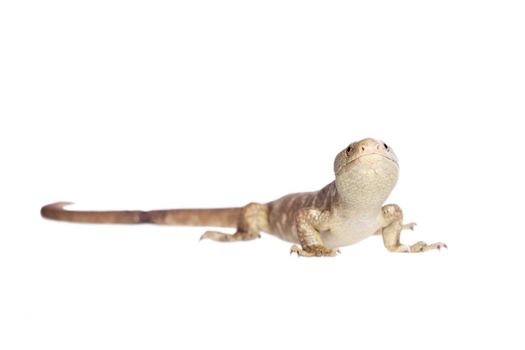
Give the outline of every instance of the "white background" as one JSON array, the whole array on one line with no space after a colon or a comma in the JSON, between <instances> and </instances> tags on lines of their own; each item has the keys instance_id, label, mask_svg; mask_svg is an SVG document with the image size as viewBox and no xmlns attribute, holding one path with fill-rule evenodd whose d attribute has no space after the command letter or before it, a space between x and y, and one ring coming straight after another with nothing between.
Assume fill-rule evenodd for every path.
<instances>
[{"instance_id":1,"label":"white background","mask_svg":"<svg viewBox=\"0 0 525 350\"><path fill-rule=\"evenodd\" d=\"M60 1L2 1L0 8L0 348L5 349L194 349L211 348L432 349L457 347L523 349L524 300L523 271L524 128L519 124L525 113L525 13L521 1L182 1L103 1L82 2ZM338 258L308 259L288 256L290 244L265 235L259 241L231 244L197 241L204 228L75 225L41 220L39 206L58 200L75 201L81 209L237 206L252 201L268 201L290 192L316 190L332 180L333 156L352 141L370 136L382 139L395 149L401 161L401 178L389 201L402 205L407 221L418 221L417 230L403 234L404 243L445 241L449 251L404 255L388 253L377 236L344 249Z\"/></svg>"}]
</instances>

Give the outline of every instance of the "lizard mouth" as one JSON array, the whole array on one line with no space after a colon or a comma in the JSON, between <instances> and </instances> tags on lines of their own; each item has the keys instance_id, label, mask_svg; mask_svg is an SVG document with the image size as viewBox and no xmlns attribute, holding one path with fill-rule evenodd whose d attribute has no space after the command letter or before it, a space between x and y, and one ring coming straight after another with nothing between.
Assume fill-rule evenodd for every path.
<instances>
[{"instance_id":1,"label":"lizard mouth","mask_svg":"<svg viewBox=\"0 0 525 350\"><path fill-rule=\"evenodd\" d=\"M353 164L360 159L365 158L371 156L379 156L395 164L397 168L399 165L397 161L383 154L379 153L370 153L368 154L364 154L357 157L353 159L340 168L336 175L338 174L344 169Z\"/></svg>"},{"instance_id":2,"label":"lizard mouth","mask_svg":"<svg viewBox=\"0 0 525 350\"><path fill-rule=\"evenodd\" d=\"M380 156L392 162L398 166L398 162L396 160L389 157L383 154L379 153L370 153L368 154L364 154L357 157L346 164L345 166L349 165L358 160L362 158L368 157L371 156Z\"/></svg>"}]
</instances>

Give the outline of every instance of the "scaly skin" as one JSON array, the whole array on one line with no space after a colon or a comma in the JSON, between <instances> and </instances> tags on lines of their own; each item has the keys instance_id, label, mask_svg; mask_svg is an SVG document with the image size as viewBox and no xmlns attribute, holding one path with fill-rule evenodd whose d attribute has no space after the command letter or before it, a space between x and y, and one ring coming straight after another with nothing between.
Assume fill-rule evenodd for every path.
<instances>
[{"instance_id":1,"label":"scaly skin","mask_svg":"<svg viewBox=\"0 0 525 350\"><path fill-rule=\"evenodd\" d=\"M69 211L62 208L69 203L56 203L43 207L41 212L43 217L63 221L97 223L146 223L201 226L236 227L237 231L233 234L211 231L205 232L200 238L224 242L253 240L260 237L260 231L266 232L293 243L290 253L296 253L300 256L334 256L339 252L338 248L358 242L374 234L381 234L386 248L392 252L422 252L434 249L447 248L443 242L428 244L420 241L410 246L399 243L402 229L414 229L415 223L403 224L403 213L399 206L394 204L383 205L397 182L399 170L398 160L393 150L383 142L368 138L351 144L337 155L334 164L335 180L319 191L291 194L265 204L251 203L241 208L207 209L181 209L146 211Z\"/></svg>"}]
</instances>

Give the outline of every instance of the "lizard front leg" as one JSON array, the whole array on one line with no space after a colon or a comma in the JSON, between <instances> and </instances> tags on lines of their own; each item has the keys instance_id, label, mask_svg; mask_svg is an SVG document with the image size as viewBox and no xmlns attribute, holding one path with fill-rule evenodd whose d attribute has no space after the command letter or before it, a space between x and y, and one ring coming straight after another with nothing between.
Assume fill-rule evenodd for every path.
<instances>
[{"instance_id":1,"label":"lizard front leg","mask_svg":"<svg viewBox=\"0 0 525 350\"><path fill-rule=\"evenodd\" d=\"M233 234L229 234L216 231L208 231L203 234L200 239L210 239L216 241L222 242L245 241L260 238L260 231L268 226L268 208L266 205L257 203L250 203L243 207L239 216L237 226L237 231Z\"/></svg>"},{"instance_id":2,"label":"lizard front leg","mask_svg":"<svg viewBox=\"0 0 525 350\"><path fill-rule=\"evenodd\" d=\"M416 225L413 223L403 225L403 213L400 207L394 204L390 204L382 207L382 218L385 225L378 231L383 237L384 246L391 252L422 252L435 249L447 248L446 244L441 242L430 244L421 241L409 246L400 243L400 234L403 229L412 229Z\"/></svg>"},{"instance_id":3,"label":"lizard front leg","mask_svg":"<svg viewBox=\"0 0 525 350\"><path fill-rule=\"evenodd\" d=\"M325 247L319 234L318 230L321 213L319 210L311 208L303 208L297 213L295 221L297 232L297 237L302 247L294 244L291 248L290 253L296 253L300 256L310 257L319 256L333 256L337 255L338 251Z\"/></svg>"}]
</instances>

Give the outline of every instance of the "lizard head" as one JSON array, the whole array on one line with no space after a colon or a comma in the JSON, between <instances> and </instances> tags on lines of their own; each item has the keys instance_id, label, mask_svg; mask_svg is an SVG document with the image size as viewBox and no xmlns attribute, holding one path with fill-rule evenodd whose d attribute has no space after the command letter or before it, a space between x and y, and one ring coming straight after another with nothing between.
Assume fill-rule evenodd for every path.
<instances>
[{"instance_id":1,"label":"lizard head","mask_svg":"<svg viewBox=\"0 0 525 350\"><path fill-rule=\"evenodd\" d=\"M354 142L347 147L337 155L334 164L334 171L337 176L347 168L353 166L365 166L383 162L394 163L397 168L398 166L398 160L392 148L385 143L371 138L367 138L360 141Z\"/></svg>"},{"instance_id":2,"label":"lizard head","mask_svg":"<svg viewBox=\"0 0 525 350\"><path fill-rule=\"evenodd\" d=\"M334 170L336 177L336 184L340 192L347 192L349 195L358 191L368 191L390 193L397 181L399 169L398 160L393 150L384 142L370 138L365 139L352 143L337 155L334 164Z\"/></svg>"}]
</instances>

